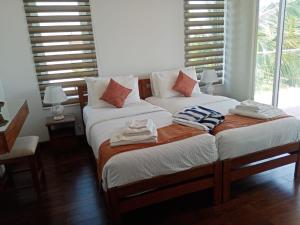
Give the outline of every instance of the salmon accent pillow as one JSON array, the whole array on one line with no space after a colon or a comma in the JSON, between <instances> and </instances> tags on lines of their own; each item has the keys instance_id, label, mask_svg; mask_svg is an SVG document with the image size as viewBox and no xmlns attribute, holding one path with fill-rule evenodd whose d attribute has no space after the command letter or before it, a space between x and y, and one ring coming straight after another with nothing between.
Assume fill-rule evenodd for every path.
<instances>
[{"instance_id":1,"label":"salmon accent pillow","mask_svg":"<svg viewBox=\"0 0 300 225\"><path fill-rule=\"evenodd\" d=\"M114 107L122 108L128 95L132 92L132 89L127 88L121 85L117 82L112 79L110 79L109 83L106 89L100 99L105 101L110 104L116 106Z\"/></svg>"},{"instance_id":2,"label":"salmon accent pillow","mask_svg":"<svg viewBox=\"0 0 300 225\"><path fill-rule=\"evenodd\" d=\"M186 97L191 97L195 84L196 86L197 81L194 80L187 75L181 71L180 71L175 84L172 89L180 93Z\"/></svg>"}]
</instances>

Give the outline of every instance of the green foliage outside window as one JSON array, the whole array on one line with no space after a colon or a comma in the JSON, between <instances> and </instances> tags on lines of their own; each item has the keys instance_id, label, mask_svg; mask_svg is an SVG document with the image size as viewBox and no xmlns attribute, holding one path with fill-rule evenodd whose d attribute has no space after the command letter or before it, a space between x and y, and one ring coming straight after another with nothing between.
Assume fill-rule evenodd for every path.
<instances>
[{"instance_id":1,"label":"green foliage outside window","mask_svg":"<svg viewBox=\"0 0 300 225\"><path fill-rule=\"evenodd\" d=\"M260 7L260 14L258 31L257 54L256 79L256 90L271 90L273 85L273 81L275 66L275 56L278 20L279 2L274 0L267 4L262 4ZM281 74L281 87L287 86L292 87L300 87L300 0L287 0L287 3L285 16L284 39L282 51Z\"/></svg>"}]
</instances>

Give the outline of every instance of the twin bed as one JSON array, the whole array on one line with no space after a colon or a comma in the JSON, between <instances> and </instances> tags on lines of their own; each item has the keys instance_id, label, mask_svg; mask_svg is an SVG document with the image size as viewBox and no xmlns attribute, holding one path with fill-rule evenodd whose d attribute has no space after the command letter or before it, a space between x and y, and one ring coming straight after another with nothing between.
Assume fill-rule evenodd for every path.
<instances>
[{"instance_id":1,"label":"twin bed","mask_svg":"<svg viewBox=\"0 0 300 225\"><path fill-rule=\"evenodd\" d=\"M299 158L300 122L291 116L282 119L245 127L223 131L214 136L208 133L202 134L178 141L162 145L121 153L112 157L104 166L99 180L110 212L115 224L121 223L121 214L144 206L205 189L212 188L214 195L214 204L230 199L230 186L233 181L258 173L288 164L296 162L295 177L300 176ZM92 149L97 162L99 147L104 141L110 138L113 131L132 119L152 119L158 128L172 124L172 114L184 107L194 105L200 105L217 111L225 115L228 114L228 110L240 103L235 100L220 96L213 96L202 94L196 97L182 97L160 98L152 96L150 79L139 80L139 90L141 99L141 103L131 104L124 108L94 108L86 105L87 99L87 91L86 86L78 86L80 105L83 111L83 118L86 128L87 140Z\"/></svg>"}]
</instances>

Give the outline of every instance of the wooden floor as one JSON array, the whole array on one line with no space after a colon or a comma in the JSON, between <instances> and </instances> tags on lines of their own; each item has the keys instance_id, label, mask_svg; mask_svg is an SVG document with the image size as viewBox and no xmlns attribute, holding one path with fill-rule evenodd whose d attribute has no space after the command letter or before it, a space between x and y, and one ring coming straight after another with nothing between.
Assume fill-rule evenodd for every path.
<instances>
[{"instance_id":1,"label":"wooden floor","mask_svg":"<svg viewBox=\"0 0 300 225\"><path fill-rule=\"evenodd\" d=\"M300 225L300 209L299 182L293 180L293 171L294 165L290 165L245 179L234 184L233 189L233 200L223 205L211 208L212 196L210 191L194 194L136 211L125 216L124 225L227 225ZM105 211L101 195L97 190L95 178L95 172L92 165L92 160L88 147L82 140L74 148L64 150L48 144L42 146L41 151L46 177L46 188L43 192L43 201L38 204L34 191L30 189L25 189L15 193L0 193L0 225L7 225L13 224L20 225L81 225L85 224L90 225L110 224ZM17 178L15 182L28 182L30 177L24 176Z\"/></svg>"}]
</instances>

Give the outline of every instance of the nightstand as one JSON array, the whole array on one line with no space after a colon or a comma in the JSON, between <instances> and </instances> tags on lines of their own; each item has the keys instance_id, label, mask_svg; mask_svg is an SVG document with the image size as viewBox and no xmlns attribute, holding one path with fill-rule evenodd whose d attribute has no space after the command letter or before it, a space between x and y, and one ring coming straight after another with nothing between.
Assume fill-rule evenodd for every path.
<instances>
[{"instance_id":1,"label":"nightstand","mask_svg":"<svg viewBox=\"0 0 300 225\"><path fill-rule=\"evenodd\" d=\"M47 117L46 120L46 124L45 124L48 129L50 140L51 145L54 150L58 150L60 152L63 150L72 150L77 147L75 146L79 143L77 143L77 139L75 131L75 125L76 119L74 115L71 114L65 115L64 119L60 120L54 120L53 117Z\"/></svg>"},{"instance_id":2,"label":"nightstand","mask_svg":"<svg viewBox=\"0 0 300 225\"><path fill-rule=\"evenodd\" d=\"M60 120L54 120L53 117L47 117L46 120L46 126L48 129L50 140L54 140L56 139L68 137L75 136L75 122L76 120L74 115L69 114L64 116L64 119Z\"/></svg>"}]
</instances>

